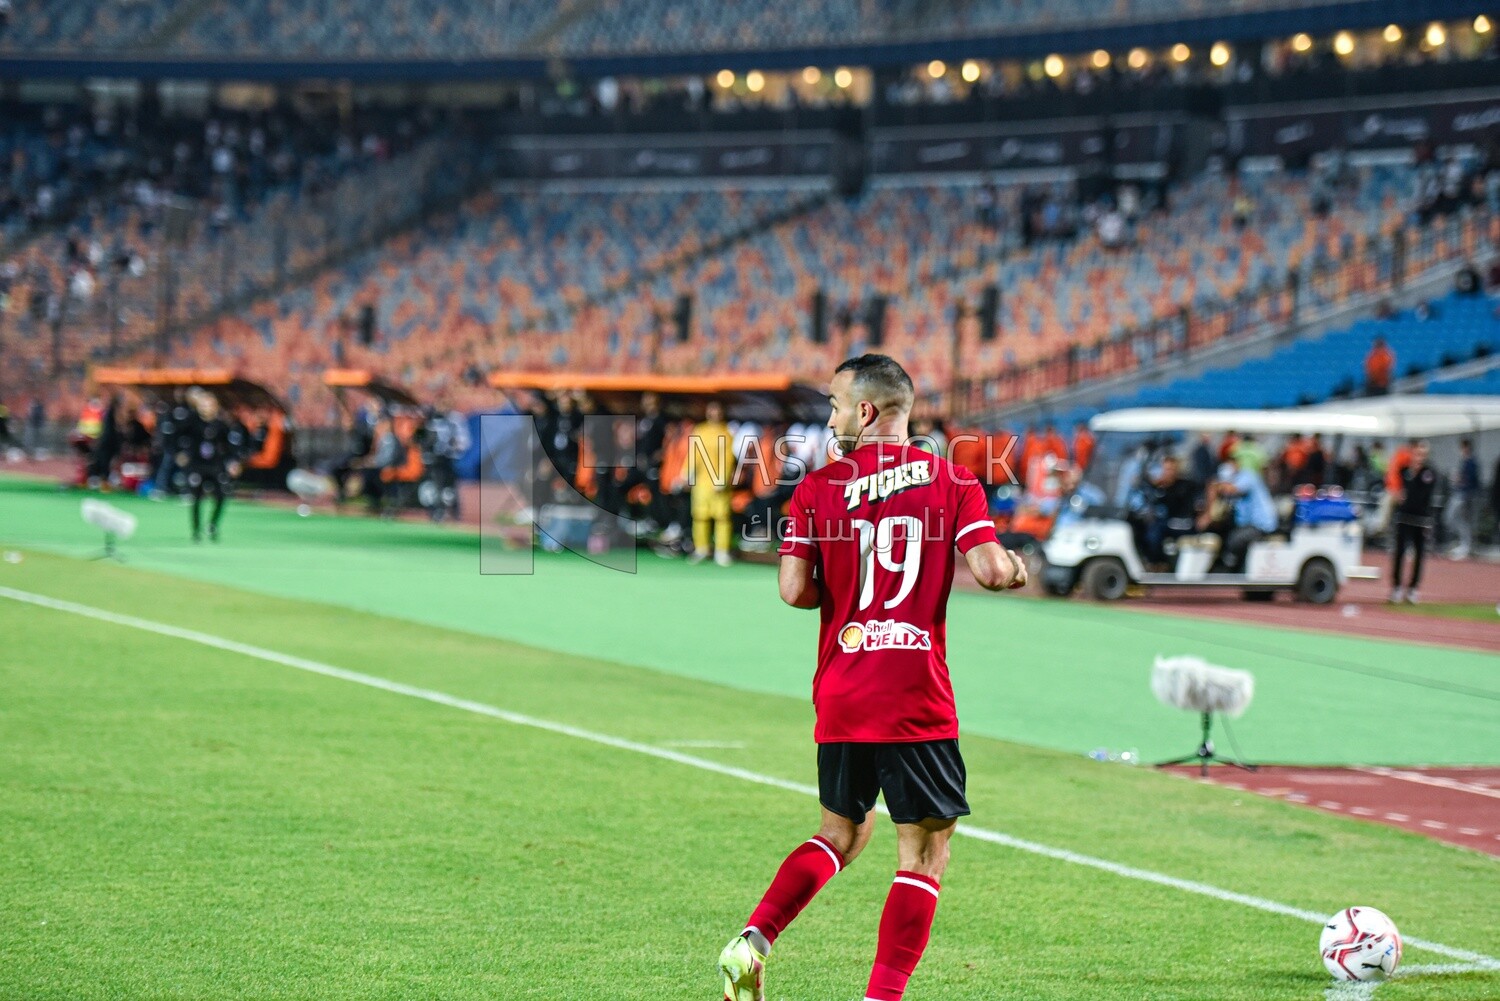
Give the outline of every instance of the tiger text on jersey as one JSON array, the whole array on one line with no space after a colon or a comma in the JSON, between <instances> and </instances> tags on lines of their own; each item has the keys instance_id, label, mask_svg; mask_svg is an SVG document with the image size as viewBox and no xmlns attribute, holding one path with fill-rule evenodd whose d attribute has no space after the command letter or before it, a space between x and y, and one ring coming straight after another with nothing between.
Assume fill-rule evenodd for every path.
<instances>
[{"instance_id":1,"label":"tiger text on jersey","mask_svg":"<svg viewBox=\"0 0 1500 1001\"><path fill-rule=\"evenodd\" d=\"M888 468L856 478L846 485L843 489L847 509L851 511L865 503L873 503L913 487L927 484L932 481L932 463L927 460L919 460Z\"/></svg>"}]
</instances>

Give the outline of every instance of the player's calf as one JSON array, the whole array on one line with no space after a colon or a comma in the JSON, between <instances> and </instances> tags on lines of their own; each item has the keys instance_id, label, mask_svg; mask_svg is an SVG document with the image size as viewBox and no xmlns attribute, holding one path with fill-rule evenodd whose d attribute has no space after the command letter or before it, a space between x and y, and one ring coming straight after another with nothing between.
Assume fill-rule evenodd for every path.
<instances>
[{"instance_id":1,"label":"player's calf","mask_svg":"<svg viewBox=\"0 0 1500 1001\"><path fill-rule=\"evenodd\" d=\"M864 1001L901 1001L907 984L927 945L940 889L937 880L912 871L897 871L880 920L877 951Z\"/></svg>"}]
</instances>

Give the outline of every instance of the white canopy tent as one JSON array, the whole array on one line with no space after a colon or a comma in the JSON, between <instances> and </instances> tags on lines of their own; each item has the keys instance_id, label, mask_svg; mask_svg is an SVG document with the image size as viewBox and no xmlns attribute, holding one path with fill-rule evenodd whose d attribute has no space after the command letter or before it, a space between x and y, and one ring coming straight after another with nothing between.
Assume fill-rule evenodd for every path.
<instances>
[{"instance_id":1,"label":"white canopy tent","mask_svg":"<svg viewBox=\"0 0 1500 1001\"><path fill-rule=\"evenodd\" d=\"M1388 438L1434 437L1500 430L1500 396L1420 396L1404 395L1325 403L1314 406L1276 410L1205 409L1172 407L1132 408L1097 414L1089 423L1093 431L1142 432L1185 431L1219 433L1230 431L1264 434L1316 433L1381 439Z\"/></svg>"}]
</instances>

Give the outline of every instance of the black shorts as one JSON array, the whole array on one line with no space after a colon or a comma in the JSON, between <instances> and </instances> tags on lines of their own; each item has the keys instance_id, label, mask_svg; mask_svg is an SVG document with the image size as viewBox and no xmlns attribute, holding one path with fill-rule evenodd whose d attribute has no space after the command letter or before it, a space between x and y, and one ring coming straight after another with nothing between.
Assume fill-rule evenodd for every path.
<instances>
[{"instance_id":1,"label":"black shorts","mask_svg":"<svg viewBox=\"0 0 1500 1001\"><path fill-rule=\"evenodd\" d=\"M826 743L818 745L819 802L829 811L861 824L881 793L895 823L913 823L932 818L953 818L970 814L965 794L966 772L956 739L909 743Z\"/></svg>"}]
</instances>

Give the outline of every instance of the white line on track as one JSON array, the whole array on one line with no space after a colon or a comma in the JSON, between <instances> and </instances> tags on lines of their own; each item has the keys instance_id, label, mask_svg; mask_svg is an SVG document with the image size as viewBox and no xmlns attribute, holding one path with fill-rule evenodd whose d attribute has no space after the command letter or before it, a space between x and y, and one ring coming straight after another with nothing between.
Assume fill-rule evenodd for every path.
<instances>
[{"instance_id":1,"label":"white line on track","mask_svg":"<svg viewBox=\"0 0 1500 1001\"><path fill-rule=\"evenodd\" d=\"M1500 790L1443 776L1428 775L1422 772L1374 766L1370 766L1357 769L1369 774L1443 789L1456 792L1462 792L1496 799L1500 799Z\"/></svg>"},{"instance_id":2,"label":"white line on track","mask_svg":"<svg viewBox=\"0 0 1500 1001\"><path fill-rule=\"evenodd\" d=\"M679 752L510 711L492 705L359 672L209 634L16 589L0 586L0 597L98 621L197 644L311 673L482 715L516 725L549 732L816 798L817 787L771 776ZM1326 912L1316 912L1266 899L1119 863L961 823L956 832L970 838L1093 869L1319 925L1326 921ZM1408 936L1406 945L1463 962L1470 969L1500 970L1500 960L1485 954Z\"/></svg>"}]
</instances>

